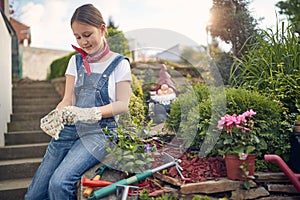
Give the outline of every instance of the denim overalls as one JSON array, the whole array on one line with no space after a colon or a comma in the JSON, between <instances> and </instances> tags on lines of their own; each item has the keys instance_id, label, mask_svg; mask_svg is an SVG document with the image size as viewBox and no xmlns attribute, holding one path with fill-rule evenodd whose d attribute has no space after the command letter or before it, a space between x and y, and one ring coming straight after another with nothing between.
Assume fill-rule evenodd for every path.
<instances>
[{"instance_id":1,"label":"denim overalls","mask_svg":"<svg viewBox=\"0 0 300 200\"><path fill-rule=\"evenodd\" d=\"M46 153L40 166L36 172L25 196L25 200L42 200L46 199L67 200L77 200L77 183L85 171L102 161L107 154L106 149L106 145L108 141L107 136L104 135L102 129L106 127L113 129L117 127L114 117L101 119L98 123L90 124L81 123L79 122L72 126L65 126L61 132L58 140L52 139L48 146ZM75 87L76 107L87 107L102 106L110 103L108 92L108 80L111 73L121 60L126 57L118 55L111 63L103 73L104 74L92 73L89 77L84 70L81 57L78 53L76 57L77 73L78 75Z\"/></svg>"}]
</instances>

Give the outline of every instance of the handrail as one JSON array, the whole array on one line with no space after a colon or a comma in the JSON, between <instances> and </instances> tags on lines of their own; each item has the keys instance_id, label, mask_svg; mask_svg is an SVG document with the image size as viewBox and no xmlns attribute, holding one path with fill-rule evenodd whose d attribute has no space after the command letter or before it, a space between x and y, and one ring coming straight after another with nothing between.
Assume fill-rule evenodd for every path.
<instances>
[{"instance_id":1,"label":"handrail","mask_svg":"<svg viewBox=\"0 0 300 200\"><path fill-rule=\"evenodd\" d=\"M289 167L283 160L280 156L276 155L272 155L271 154L267 155L264 155L264 159L269 162L275 162L283 172L288 178L294 186L299 193L300 191L300 174L297 174L292 171Z\"/></svg>"}]
</instances>

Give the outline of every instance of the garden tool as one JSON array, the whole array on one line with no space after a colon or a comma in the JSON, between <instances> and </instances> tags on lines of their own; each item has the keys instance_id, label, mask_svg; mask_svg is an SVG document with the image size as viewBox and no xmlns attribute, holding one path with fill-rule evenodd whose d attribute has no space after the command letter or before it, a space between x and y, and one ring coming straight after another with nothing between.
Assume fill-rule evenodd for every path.
<instances>
[{"instance_id":1,"label":"garden tool","mask_svg":"<svg viewBox=\"0 0 300 200\"><path fill-rule=\"evenodd\" d=\"M93 187L102 187L107 186L111 184L113 184L113 182L102 180L94 180L87 178L82 178L81 182L83 186L87 186L92 188Z\"/></svg>"},{"instance_id":2,"label":"garden tool","mask_svg":"<svg viewBox=\"0 0 300 200\"><path fill-rule=\"evenodd\" d=\"M97 181L101 179L101 177L106 169L109 168L107 165L103 165L97 169L96 172L96 176L94 176L93 180ZM93 187L90 186L84 190L83 195L83 196L87 198L93 191Z\"/></svg>"},{"instance_id":3,"label":"garden tool","mask_svg":"<svg viewBox=\"0 0 300 200\"><path fill-rule=\"evenodd\" d=\"M136 190L138 195L138 193L139 186L138 188L138 186L124 185L116 185L117 191L117 198L119 195L119 189L122 188L123 188L123 190L121 200L127 200L128 195L129 191L129 189L134 189L134 191ZM134 192L132 193L134 194ZM138 196L137 194L137 198Z\"/></svg>"},{"instance_id":4,"label":"garden tool","mask_svg":"<svg viewBox=\"0 0 300 200\"><path fill-rule=\"evenodd\" d=\"M181 177L182 178L184 178L180 170L182 170L178 163L180 160L174 158L168 154L164 152L163 154L171 161L161 166L155 168L151 170L147 170L129 178L121 180L112 184L97 190L92 193L88 198L90 200L92 200L99 199L108 195L116 191L117 186L120 185L128 185L137 182L153 175L153 173L157 172L175 165L177 170Z\"/></svg>"}]
</instances>

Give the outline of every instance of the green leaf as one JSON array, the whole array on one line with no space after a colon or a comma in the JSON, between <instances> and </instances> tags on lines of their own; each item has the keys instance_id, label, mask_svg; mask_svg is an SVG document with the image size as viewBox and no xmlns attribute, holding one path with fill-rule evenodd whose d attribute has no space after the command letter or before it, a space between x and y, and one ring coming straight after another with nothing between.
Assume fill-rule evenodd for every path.
<instances>
[{"instance_id":1,"label":"green leaf","mask_svg":"<svg viewBox=\"0 0 300 200\"><path fill-rule=\"evenodd\" d=\"M140 160L136 160L135 163L135 164L140 165L144 165L146 163Z\"/></svg>"},{"instance_id":2,"label":"green leaf","mask_svg":"<svg viewBox=\"0 0 300 200\"><path fill-rule=\"evenodd\" d=\"M122 157L124 158L122 159L129 160L134 160L136 158L132 155L127 155Z\"/></svg>"},{"instance_id":3,"label":"green leaf","mask_svg":"<svg viewBox=\"0 0 300 200\"><path fill-rule=\"evenodd\" d=\"M134 162L128 162L124 165L123 166L122 168L127 169L129 169L133 167L134 166Z\"/></svg>"}]
</instances>

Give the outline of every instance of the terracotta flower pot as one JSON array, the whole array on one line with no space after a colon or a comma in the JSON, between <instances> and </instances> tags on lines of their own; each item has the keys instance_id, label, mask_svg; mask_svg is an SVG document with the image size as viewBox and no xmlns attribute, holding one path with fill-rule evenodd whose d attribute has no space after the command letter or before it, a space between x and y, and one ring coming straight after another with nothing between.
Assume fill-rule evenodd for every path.
<instances>
[{"instance_id":1,"label":"terracotta flower pot","mask_svg":"<svg viewBox=\"0 0 300 200\"><path fill-rule=\"evenodd\" d=\"M247 168L247 171L250 173L248 174L252 176L254 175L255 165L255 160L256 156L254 155L248 155L246 160L240 160L238 155L225 155L225 159L227 174L228 179L235 180L248 180L250 179L243 176L244 172L240 169L240 166L244 164L249 164Z\"/></svg>"}]
</instances>

